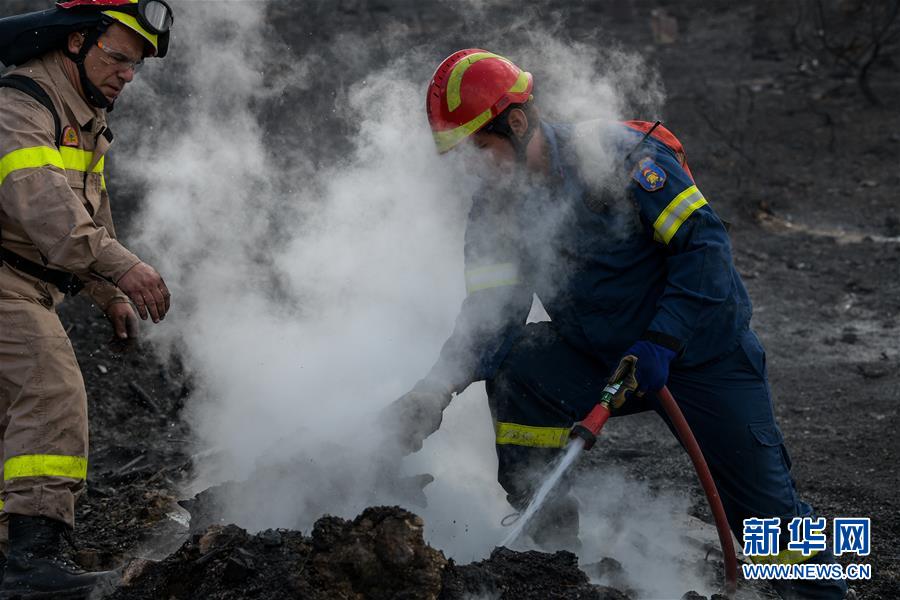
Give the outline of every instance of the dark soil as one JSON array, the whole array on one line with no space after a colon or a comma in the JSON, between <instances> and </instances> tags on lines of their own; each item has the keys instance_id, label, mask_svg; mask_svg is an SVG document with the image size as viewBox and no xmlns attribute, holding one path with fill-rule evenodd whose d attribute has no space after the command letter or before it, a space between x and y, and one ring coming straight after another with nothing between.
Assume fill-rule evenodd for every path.
<instances>
[{"instance_id":1,"label":"dark soil","mask_svg":"<svg viewBox=\"0 0 900 600\"><path fill-rule=\"evenodd\" d=\"M159 562L136 559L124 569L123 585L110 599L185 599L236 600L262 598L275 600L297 598L321 599L424 600L464 600L472 598L567 600L628 600L628 595L613 588L592 585L572 553L515 552L498 547L487 560L459 566L423 542L421 518L397 507L369 508L352 522L329 516L317 521L310 537L289 530L267 530L253 536L235 525L214 526L194 535L177 552ZM695 600L706 598L690 591L684 597Z\"/></svg>"},{"instance_id":2,"label":"dark soil","mask_svg":"<svg viewBox=\"0 0 900 600\"><path fill-rule=\"evenodd\" d=\"M112 598L146 599L165 598L206 598L220 600L255 598L275 599L305 598L326 600L334 598L413 599L437 598L441 591L443 571L448 562L443 555L425 544L422 537L422 520L400 508L369 508L352 522L334 517L324 517L317 522L310 537L288 530L268 530L252 536L237 526L213 526L200 534L196 534L171 556L158 563L138 561L125 570L125 584Z\"/></svg>"},{"instance_id":3,"label":"dark soil","mask_svg":"<svg viewBox=\"0 0 900 600\"><path fill-rule=\"evenodd\" d=\"M630 597L626 593L610 587L591 585L588 576L578 568L578 559L573 553L561 551L551 555L534 551L514 552L502 547L496 549L487 560L462 566L451 565L445 572L443 589L441 598L447 600L460 598L483 597L510 599L527 598L580 599L601 600L626 600Z\"/></svg>"},{"instance_id":4,"label":"dark soil","mask_svg":"<svg viewBox=\"0 0 900 600\"><path fill-rule=\"evenodd\" d=\"M863 598L893 600L900 589L900 503L897 499L900 415L900 206L898 202L900 138L900 74L896 44L886 44L868 71L868 93L860 86L853 66L835 59L809 30L811 2L635 2L537 2L530 9L541 23L555 23L560 36L586 41L602 26L604 38L644 52L659 71L667 90L666 125L682 138L698 183L713 206L731 222L735 259L755 300L755 327L765 342L778 417L790 449L799 490L822 516L869 516L873 522L872 580L853 584ZM459 566L421 543L421 523L401 510L371 509L351 523L333 517L321 520L309 538L292 531L268 531L252 536L234 526L214 527L187 540L176 495L192 468L190 433L180 416L191 386L177 361L162 363L146 348L121 356L105 347L109 333L103 318L81 297L61 309L82 366L89 395L92 442L89 490L79 507L76 559L89 569L132 564L117 598L462 598L469 594L508 598L618 598L618 591L591 586L572 554L517 554L501 549L481 563ZM303 3L277 2L269 9L278 31L298 57L313 48L328 56L338 34L394 31L397 35L372 37L370 60L376 64L405 44L438 46L447 51L517 34L519 3L500 4L477 22L464 20L464 9L435 1L323 0ZM612 462L658 489L679 489L692 495L694 514L711 521L688 460L655 415L639 415L610 422L601 444L580 467ZM335 57L322 81L294 97L307 114L331 115L332 90L362 77L366 66ZM837 40L862 20L872 2L823 2L832 17L827 32ZM651 9L662 7L678 21L678 35L671 44L653 37ZM115 209L127 244L128 222L138 198L112 188ZM347 124L324 117L310 126L339 149ZM161 563L131 562L133 556L164 558ZM2 10L16 11L16 2L8 1Z\"/></svg>"}]
</instances>

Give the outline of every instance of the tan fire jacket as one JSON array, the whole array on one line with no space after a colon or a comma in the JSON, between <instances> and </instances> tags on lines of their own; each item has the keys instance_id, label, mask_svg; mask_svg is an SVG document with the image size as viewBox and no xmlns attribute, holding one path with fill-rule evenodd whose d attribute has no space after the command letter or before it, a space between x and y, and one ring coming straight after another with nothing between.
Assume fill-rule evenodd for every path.
<instances>
[{"instance_id":1,"label":"tan fire jacket","mask_svg":"<svg viewBox=\"0 0 900 600\"><path fill-rule=\"evenodd\" d=\"M63 140L55 140L55 123L49 111L37 101L18 90L0 87L0 245L40 265L45 260L48 267L73 273L86 282L86 290L103 311L111 302L128 298L112 284L140 260L116 240L103 171L105 154L111 143L104 133L107 127L105 111L93 108L80 96L62 69L62 52L52 52L14 69L10 74L21 74L36 80L50 96L60 117ZM60 302L64 296L55 287L5 265L0 268L0 298L26 298L50 305Z\"/></svg>"}]
</instances>

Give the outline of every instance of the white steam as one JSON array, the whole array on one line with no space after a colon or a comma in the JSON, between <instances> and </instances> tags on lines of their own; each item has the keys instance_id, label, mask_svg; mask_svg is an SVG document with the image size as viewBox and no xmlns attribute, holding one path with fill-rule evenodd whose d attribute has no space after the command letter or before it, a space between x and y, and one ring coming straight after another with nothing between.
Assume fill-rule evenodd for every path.
<instances>
[{"instance_id":1,"label":"white steam","mask_svg":"<svg viewBox=\"0 0 900 600\"><path fill-rule=\"evenodd\" d=\"M266 2L186 2L180 4L171 60L148 68L146 78L130 87L112 123L120 129L115 174L127 174L146 190L135 248L162 273L174 295L171 315L150 333L160 350L178 350L196 379L187 414L202 449L214 450L200 466L194 492L217 482L248 480L227 508L226 517L252 529L277 526L307 528L324 512L352 517L368 504L400 501L380 488L370 459L382 436L371 416L410 388L433 364L463 299L462 235L473 182L465 176L464 157L436 156L422 105L427 78L440 60L455 48L419 46L384 64L373 64L363 79L347 81L320 55L295 56L266 23ZM504 535L498 520L511 511L497 482L490 417L481 383L457 397L445 414L444 425L404 467L408 473L429 472L437 479L427 490L429 508L422 510L430 542L461 561L484 557ZM489 46L535 72L539 102L551 119L617 119L633 110L653 119L663 98L657 80L640 59L619 50L564 42L547 33L530 33L513 47ZM296 91L333 87L339 82L333 109L352 135L348 140L309 139L324 133L310 107L283 101ZM652 502L644 512L619 517L649 522L669 519ZM344 52L365 61L364 36ZM606 495L628 486L623 481L602 487ZM614 557L617 546L591 549ZM640 507L642 498L635 491L628 504ZM330 151L324 156L312 152L317 146Z\"/></svg>"},{"instance_id":2,"label":"white steam","mask_svg":"<svg viewBox=\"0 0 900 600\"><path fill-rule=\"evenodd\" d=\"M573 492L580 502L582 550L580 554L581 565L587 565L606 557L613 557L621 563L625 581L636 591L639 598L656 598L677 597L690 589L707 596L717 590L706 581L701 566L704 553L687 549L685 537L686 519L689 503L685 496L672 493L651 494L645 483L634 480L617 468L602 468L588 475L581 474ZM616 586L623 577L602 577L596 583ZM693 538L703 540L703 532L693 532ZM716 531L710 526L704 534Z\"/></svg>"}]
</instances>

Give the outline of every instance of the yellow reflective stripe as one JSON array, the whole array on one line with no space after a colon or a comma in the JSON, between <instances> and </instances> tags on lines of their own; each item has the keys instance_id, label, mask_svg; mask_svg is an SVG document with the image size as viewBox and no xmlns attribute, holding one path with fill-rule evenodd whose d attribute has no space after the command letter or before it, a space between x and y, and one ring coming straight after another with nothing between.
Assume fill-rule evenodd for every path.
<instances>
[{"instance_id":1,"label":"yellow reflective stripe","mask_svg":"<svg viewBox=\"0 0 900 600\"><path fill-rule=\"evenodd\" d=\"M448 151L468 136L474 133L490 120L492 116L491 109L489 108L469 122L462 125L451 130L443 131L435 131L433 134L438 151L442 153Z\"/></svg>"},{"instance_id":2,"label":"yellow reflective stripe","mask_svg":"<svg viewBox=\"0 0 900 600\"><path fill-rule=\"evenodd\" d=\"M523 92L527 89L529 81L529 73L521 70L517 80L513 86L507 91L510 93L519 93Z\"/></svg>"},{"instance_id":3,"label":"yellow reflective stripe","mask_svg":"<svg viewBox=\"0 0 900 600\"><path fill-rule=\"evenodd\" d=\"M537 427L504 422L496 422L495 427L497 445L512 445L543 448L562 448L567 445L570 435L570 429L557 427Z\"/></svg>"},{"instance_id":4,"label":"yellow reflective stripe","mask_svg":"<svg viewBox=\"0 0 900 600\"><path fill-rule=\"evenodd\" d=\"M707 205L707 201L699 190L696 185L692 185L676 196L661 213L654 223L654 240L668 244L682 225L692 213L701 207Z\"/></svg>"},{"instance_id":5,"label":"yellow reflective stripe","mask_svg":"<svg viewBox=\"0 0 900 600\"><path fill-rule=\"evenodd\" d=\"M58 149L49 147L34 147L16 150L0 158L0 186L7 176L16 171L24 169L52 166L63 169L87 172L93 159L93 153L88 151L75 148L63 147ZM92 168L91 172L103 174L106 157L101 157L97 164Z\"/></svg>"},{"instance_id":6,"label":"yellow reflective stripe","mask_svg":"<svg viewBox=\"0 0 900 600\"><path fill-rule=\"evenodd\" d=\"M59 149L64 169L87 172L93 159L93 153L89 151L64 146ZM104 169L105 157L101 157L97 164L91 170L91 172L98 173L102 173Z\"/></svg>"},{"instance_id":7,"label":"yellow reflective stripe","mask_svg":"<svg viewBox=\"0 0 900 600\"><path fill-rule=\"evenodd\" d=\"M150 32L140 25L136 17L127 14L122 12L109 10L111 11L103 11L104 14L118 21L127 27L133 30L149 42L154 48L158 50L158 36Z\"/></svg>"},{"instance_id":8,"label":"yellow reflective stripe","mask_svg":"<svg viewBox=\"0 0 900 600\"><path fill-rule=\"evenodd\" d=\"M5 504L6 503L2 500L0 500L0 510L2 510L2 509Z\"/></svg>"},{"instance_id":9,"label":"yellow reflective stripe","mask_svg":"<svg viewBox=\"0 0 900 600\"><path fill-rule=\"evenodd\" d=\"M469 55L455 65L448 80L447 98L448 108L451 113L461 105L461 86L463 75L474 63L487 58L496 58L508 62L508 60L500 56L490 52L480 52Z\"/></svg>"},{"instance_id":10,"label":"yellow reflective stripe","mask_svg":"<svg viewBox=\"0 0 900 600\"><path fill-rule=\"evenodd\" d=\"M87 472L87 461L86 457L54 455L22 455L8 458L4 464L4 481L25 477L63 477L77 479L85 479Z\"/></svg>"},{"instance_id":11,"label":"yellow reflective stripe","mask_svg":"<svg viewBox=\"0 0 900 600\"><path fill-rule=\"evenodd\" d=\"M33 147L16 150L0 158L0 186L7 176L12 173L19 170L31 168L38 168L46 166L55 166L61 169L65 168L64 163L59 151L55 148L47 147Z\"/></svg>"},{"instance_id":12,"label":"yellow reflective stripe","mask_svg":"<svg viewBox=\"0 0 900 600\"><path fill-rule=\"evenodd\" d=\"M780 552L776 555L760 556L752 556L746 557L752 562L756 564L799 564L813 558L819 551L811 551L813 552L805 557L801 551L785 549Z\"/></svg>"},{"instance_id":13,"label":"yellow reflective stripe","mask_svg":"<svg viewBox=\"0 0 900 600\"><path fill-rule=\"evenodd\" d=\"M499 287L516 285L520 283L517 264L512 263L500 263L467 270L465 274L467 293L471 294L476 291Z\"/></svg>"}]
</instances>

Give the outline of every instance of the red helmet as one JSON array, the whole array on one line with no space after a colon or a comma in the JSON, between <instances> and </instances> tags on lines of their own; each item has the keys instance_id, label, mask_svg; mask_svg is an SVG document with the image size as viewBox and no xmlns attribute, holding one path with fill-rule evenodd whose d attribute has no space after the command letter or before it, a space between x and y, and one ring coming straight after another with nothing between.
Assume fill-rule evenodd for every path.
<instances>
[{"instance_id":1,"label":"red helmet","mask_svg":"<svg viewBox=\"0 0 900 600\"><path fill-rule=\"evenodd\" d=\"M506 58L481 49L464 49L456 52L444 60L435 72L427 93L426 105L428 117L439 153L447 152L468 137L481 129L512 104L522 104L531 99L533 84L532 74L523 71Z\"/></svg>"}]
</instances>

